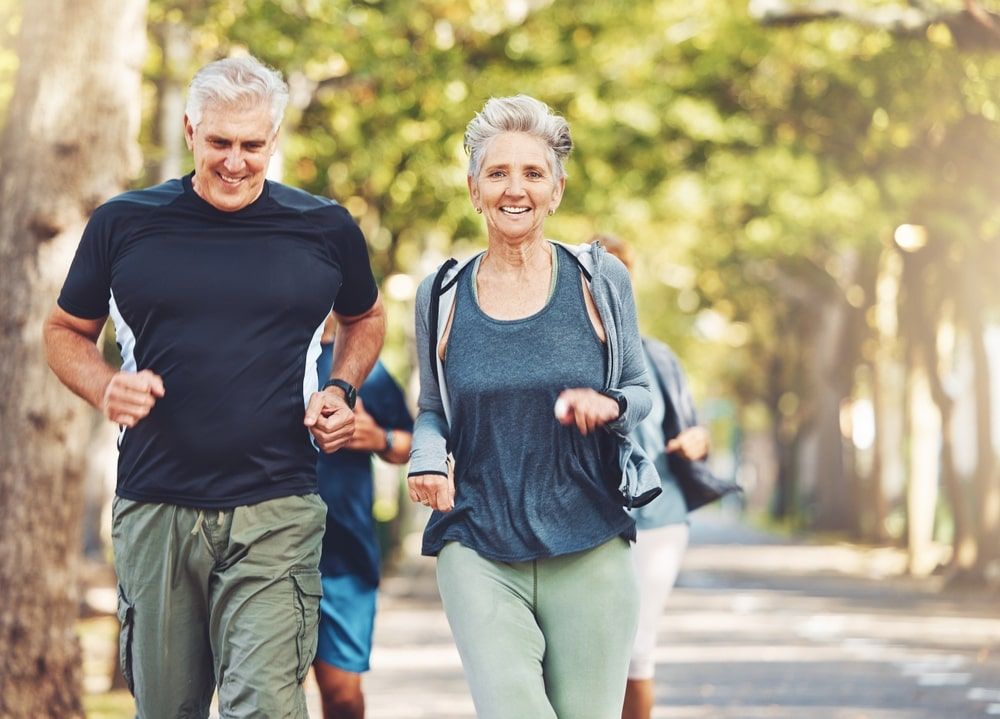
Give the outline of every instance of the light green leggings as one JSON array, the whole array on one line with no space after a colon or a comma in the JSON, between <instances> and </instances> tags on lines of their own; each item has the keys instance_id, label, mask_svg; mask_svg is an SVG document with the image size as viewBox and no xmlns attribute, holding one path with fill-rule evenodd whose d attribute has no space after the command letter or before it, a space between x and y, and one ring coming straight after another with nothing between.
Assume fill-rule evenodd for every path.
<instances>
[{"instance_id":1,"label":"light green leggings","mask_svg":"<svg viewBox=\"0 0 1000 719\"><path fill-rule=\"evenodd\" d=\"M455 542L447 543L439 554L437 564L438 587L472 695L478 719L612 719L620 716L638 613L638 593L628 541L617 537L593 549L559 557L519 563L494 562Z\"/></svg>"}]
</instances>

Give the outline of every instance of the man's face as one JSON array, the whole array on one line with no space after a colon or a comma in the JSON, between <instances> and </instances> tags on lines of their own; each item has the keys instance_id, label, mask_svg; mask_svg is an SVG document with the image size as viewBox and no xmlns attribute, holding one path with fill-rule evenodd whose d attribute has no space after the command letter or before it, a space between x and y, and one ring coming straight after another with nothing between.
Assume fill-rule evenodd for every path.
<instances>
[{"instance_id":1,"label":"man's face","mask_svg":"<svg viewBox=\"0 0 1000 719\"><path fill-rule=\"evenodd\" d=\"M276 148L276 133L272 131L272 120L266 102L249 109L244 109L221 106L209 106L205 108L201 121L195 128L185 115L185 133L187 145L193 154L195 163L194 189L199 196L214 207L225 212L233 212L248 206L258 198L262 191L269 162Z\"/></svg>"}]
</instances>

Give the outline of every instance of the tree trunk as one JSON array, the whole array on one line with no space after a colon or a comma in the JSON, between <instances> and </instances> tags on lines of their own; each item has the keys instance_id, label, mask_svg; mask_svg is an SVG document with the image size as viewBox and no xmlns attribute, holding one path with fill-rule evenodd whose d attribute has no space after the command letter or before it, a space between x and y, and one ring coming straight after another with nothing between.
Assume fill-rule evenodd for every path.
<instances>
[{"instance_id":1,"label":"tree trunk","mask_svg":"<svg viewBox=\"0 0 1000 719\"><path fill-rule=\"evenodd\" d=\"M940 468L940 441L942 430L941 416L933 400L928 376L931 371L919 357L912 356L908 385L910 397L909 432L910 473L907 491L907 536L908 566L910 573L919 576L927 576L935 569L936 559L932 550Z\"/></svg>"},{"instance_id":2,"label":"tree trunk","mask_svg":"<svg viewBox=\"0 0 1000 719\"><path fill-rule=\"evenodd\" d=\"M811 520L813 527L830 531L849 531L855 526L852 515L855 504L853 497L854 488L845 481L840 414L841 403L848 394L849 384L845 383L843 367L850 364L848 343L845 339L849 319L847 315L850 308L838 296L827 299L820 313L820 321L813 340L814 354L808 364L811 400L815 411L810 434L802 442L802 452L799 458L799 472L802 477L811 476L810 500L812 505Z\"/></svg>"},{"instance_id":3,"label":"tree trunk","mask_svg":"<svg viewBox=\"0 0 1000 719\"><path fill-rule=\"evenodd\" d=\"M80 551L81 475L93 418L92 410L66 390L45 366L41 348L41 326L57 295L87 216L101 202L121 189L138 163L137 135L140 109L140 68L145 46L145 0L38 0L24 5L18 49L20 64L0 151L0 335L4 349L0 357L0 530L0 680L0 716L11 719L82 718L80 648L73 630L80 600L76 568Z\"/></svg>"},{"instance_id":4,"label":"tree trunk","mask_svg":"<svg viewBox=\"0 0 1000 719\"><path fill-rule=\"evenodd\" d=\"M816 324L805 366L811 419L801 440L798 467L800 480L811 505L810 517L812 526L824 530L856 532L859 525L857 514L858 492L853 471L844 472L844 440L841 428L841 411L844 400L848 398L854 382L858 340L858 323L861 315L849 305L841 293L824 293L817 298ZM859 279L863 268L861 255L855 250L840 255L844 269L843 281L853 283Z\"/></svg>"},{"instance_id":5,"label":"tree trunk","mask_svg":"<svg viewBox=\"0 0 1000 719\"><path fill-rule=\"evenodd\" d=\"M905 411L906 373L901 357L899 330L899 296L903 270L902 259L897 251L889 250L882 255L876 289L875 321L878 338L873 380L876 430L876 468L873 474L873 500L876 511L875 529L877 536L899 538L890 528L888 522L892 507L898 504L905 490L906 480L906 461L903 452L906 439L906 415Z\"/></svg>"},{"instance_id":6,"label":"tree trunk","mask_svg":"<svg viewBox=\"0 0 1000 719\"><path fill-rule=\"evenodd\" d=\"M181 176L186 153L182 121L185 111L185 92L186 80L190 75L193 51L192 46L191 30L184 21L175 22L167 21L157 28L163 55L163 67L158 89L158 119L157 128L161 151L158 173L158 180L162 182Z\"/></svg>"},{"instance_id":7,"label":"tree trunk","mask_svg":"<svg viewBox=\"0 0 1000 719\"><path fill-rule=\"evenodd\" d=\"M976 466L972 485L975 505L978 509L976 525L976 543L977 549L976 572L984 577L991 565L1000 561L1000 548L996 547L1000 539L1000 484L996 471L996 456L992 441L992 394L989 359L985 344L985 330L980 314L981 310L975 289L979 287L977 268L968 267L963 285L963 302L971 341L976 432Z\"/></svg>"}]
</instances>

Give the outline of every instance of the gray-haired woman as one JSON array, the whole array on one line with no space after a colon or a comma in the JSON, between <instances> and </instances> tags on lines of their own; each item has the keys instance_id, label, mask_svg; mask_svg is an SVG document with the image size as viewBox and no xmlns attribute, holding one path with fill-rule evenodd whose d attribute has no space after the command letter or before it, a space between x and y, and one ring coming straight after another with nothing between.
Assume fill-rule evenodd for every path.
<instances>
[{"instance_id":1,"label":"gray-haired woman","mask_svg":"<svg viewBox=\"0 0 1000 719\"><path fill-rule=\"evenodd\" d=\"M410 497L434 509L424 533L423 554L437 556L438 585L479 718L606 719L620 715L637 610L637 592L629 548L636 531L617 488L632 448L625 436L649 410L650 400L628 272L598 245L566 246L544 239L543 223L559 206L565 186L564 162L572 146L567 122L537 100L521 95L490 100L468 126L465 139L470 158L467 182L473 207L485 217L489 248L460 266L451 260L420 285L416 310L421 389L409 478ZM454 456L453 476L449 474L448 453ZM659 491L652 487L639 502Z\"/></svg>"}]
</instances>

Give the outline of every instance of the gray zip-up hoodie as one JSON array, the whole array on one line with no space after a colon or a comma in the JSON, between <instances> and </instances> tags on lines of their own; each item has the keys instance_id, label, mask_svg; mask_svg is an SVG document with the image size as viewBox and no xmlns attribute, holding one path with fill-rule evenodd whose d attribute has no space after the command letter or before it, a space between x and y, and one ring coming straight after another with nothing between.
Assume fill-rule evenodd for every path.
<instances>
[{"instance_id":1,"label":"gray zip-up hoodie","mask_svg":"<svg viewBox=\"0 0 1000 719\"><path fill-rule=\"evenodd\" d=\"M617 419L606 426L618 439L618 463L621 473L619 488L624 505L629 507L645 505L661 492L659 477L652 463L628 435L651 409L650 386L643 357L634 298L628 271L620 261L596 243L564 246L577 260L589 282L590 291L606 332L607 369L604 390L614 398L625 397L626 411ZM477 255L448 269L441 281L436 283L437 271L424 279L418 288L415 305L416 342L419 366L420 388L410 461L409 475L434 474L447 475L448 442L450 413L443 367L437 351L455 300L456 286L454 279ZM431 338L430 313L435 286L439 286L436 337Z\"/></svg>"}]
</instances>

